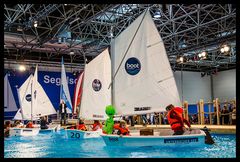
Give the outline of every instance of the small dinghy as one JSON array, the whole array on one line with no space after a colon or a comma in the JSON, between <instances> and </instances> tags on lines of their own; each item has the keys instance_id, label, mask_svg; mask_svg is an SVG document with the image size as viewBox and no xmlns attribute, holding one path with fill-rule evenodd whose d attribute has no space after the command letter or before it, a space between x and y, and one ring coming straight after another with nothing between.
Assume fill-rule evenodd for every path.
<instances>
[{"instance_id":1,"label":"small dinghy","mask_svg":"<svg viewBox=\"0 0 240 162\"><path fill-rule=\"evenodd\" d=\"M46 93L39 82L38 81L38 67L37 65L35 70L34 75L31 74L18 90L18 94L20 106L20 108L17 112L13 120L24 120L35 121L39 119L40 117L49 115L56 114L56 111L53 106ZM34 136L38 134L40 130L40 125L35 123L34 128L10 128L10 136Z\"/></svg>"},{"instance_id":2,"label":"small dinghy","mask_svg":"<svg viewBox=\"0 0 240 162\"><path fill-rule=\"evenodd\" d=\"M73 129L66 129L67 135L68 138L73 139L80 139L95 138L101 138L100 134L102 134L102 129L98 129L97 131L85 131Z\"/></svg>"}]
</instances>

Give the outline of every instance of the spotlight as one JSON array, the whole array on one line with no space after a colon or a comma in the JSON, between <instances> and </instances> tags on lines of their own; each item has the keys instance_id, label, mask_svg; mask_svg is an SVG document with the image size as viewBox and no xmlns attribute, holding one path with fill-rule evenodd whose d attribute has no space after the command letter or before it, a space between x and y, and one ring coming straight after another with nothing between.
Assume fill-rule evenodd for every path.
<instances>
[{"instance_id":1,"label":"spotlight","mask_svg":"<svg viewBox=\"0 0 240 162\"><path fill-rule=\"evenodd\" d=\"M160 18L161 16L161 15L160 11L156 11L154 14L154 18Z\"/></svg>"},{"instance_id":2,"label":"spotlight","mask_svg":"<svg viewBox=\"0 0 240 162\"><path fill-rule=\"evenodd\" d=\"M74 54L74 51L72 49L69 54L72 55Z\"/></svg>"},{"instance_id":3,"label":"spotlight","mask_svg":"<svg viewBox=\"0 0 240 162\"><path fill-rule=\"evenodd\" d=\"M182 56L179 58L180 62L184 62L182 61L184 60Z\"/></svg>"},{"instance_id":4,"label":"spotlight","mask_svg":"<svg viewBox=\"0 0 240 162\"><path fill-rule=\"evenodd\" d=\"M178 56L176 61L178 62L176 63L183 63L185 60L183 56Z\"/></svg>"},{"instance_id":5,"label":"spotlight","mask_svg":"<svg viewBox=\"0 0 240 162\"><path fill-rule=\"evenodd\" d=\"M36 28L38 26L38 22L36 21L34 21L34 27Z\"/></svg>"},{"instance_id":6,"label":"spotlight","mask_svg":"<svg viewBox=\"0 0 240 162\"><path fill-rule=\"evenodd\" d=\"M69 4L64 4L64 6L67 6Z\"/></svg>"},{"instance_id":7,"label":"spotlight","mask_svg":"<svg viewBox=\"0 0 240 162\"><path fill-rule=\"evenodd\" d=\"M230 50L230 47L226 45L224 47L224 51L227 52Z\"/></svg>"},{"instance_id":8,"label":"spotlight","mask_svg":"<svg viewBox=\"0 0 240 162\"><path fill-rule=\"evenodd\" d=\"M221 53L224 53L224 48L222 48L220 49Z\"/></svg>"},{"instance_id":9,"label":"spotlight","mask_svg":"<svg viewBox=\"0 0 240 162\"><path fill-rule=\"evenodd\" d=\"M202 57L206 57L207 53L204 51L203 53L202 51L202 55L201 53Z\"/></svg>"},{"instance_id":10,"label":"spotlight","mask_svg":"<svg viewBox=\"0 0 240 162\"><path fill-rule=\"evenodd\" d=\"M201 52L200 54L199 52L198 57L201 58L202 56Z\"/></svg>"},{"instance_id":11,"label":"spotlight","mask_svg":"<svg viewBox=\"0 0 240 162\"><path fill-rule=\"evenodd\" d=\"M26 67L23 65L19 65L19 70L22 72L26 70Z\"/></svg>"}]
</instances>

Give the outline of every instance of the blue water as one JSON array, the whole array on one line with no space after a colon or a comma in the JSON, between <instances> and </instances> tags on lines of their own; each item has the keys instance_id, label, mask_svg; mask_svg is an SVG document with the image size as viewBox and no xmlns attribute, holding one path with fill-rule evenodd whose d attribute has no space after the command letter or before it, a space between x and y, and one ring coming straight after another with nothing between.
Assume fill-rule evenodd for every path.
<instances>
[{"instance_id":1,"label":"blue water","mask_svg":"<svg viewBox=\"0 0 240 162\"><path fill-rule=\"evenodd\" d=\"M190 148L176 148L172 149L168 148L152 147L140 147L132 148L114 147L114 148L105 146L104 141L100 138L81 140L68 139L64 130L62 130L56 133L41 133L34 137L15 137L5 138L4 143L4 158L24 158L26 157L37 158L90 158L94 157L111 158L123 157L130 158L193 158L201 157L202 158L236 158L236 135L226 135L212 134L216 144L212 145L207 145L203 147L194 149Z\"/></svg>"}]
</instances>

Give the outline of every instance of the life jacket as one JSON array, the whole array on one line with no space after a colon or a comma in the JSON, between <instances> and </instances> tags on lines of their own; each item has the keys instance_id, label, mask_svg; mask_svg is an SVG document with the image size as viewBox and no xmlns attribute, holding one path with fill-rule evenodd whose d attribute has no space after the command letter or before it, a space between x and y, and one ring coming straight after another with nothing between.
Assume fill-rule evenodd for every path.
<instances>
[{"instance_id":1,"label":"life jacket","mask_svg":"<svg viewBox=\"0 0 240 162\"><path fill-rule=\"evenodd\" d=\"M94 123L93 126L92 130L95 131L100 128L101 130L102 126L100 123Z\"/></svg>"},{"instance_id":2,"label":"life jacket","mask_svg":"<svg viewBox=\"0 0 240 162\"><path fill-rule=\"evenodd\" d=\"M120 131L120 134L125 135L129 135L129 129L128 128L124 128L120 127L120 124L115 124L114 127L114 129L116 129Z\"/></svg>"},{"instance_id":3,"label":"life jacket","mask_svg":"<svg viewBox=\"0 0 240 162\"><path fill-rule=\"evenodd\" d=\"M172 130L181 130L182 128L181 122L182 124L183 122L183 118L182 113L183 115L183 109L179 107L176 107L172 109L168 112L167 117L168 121L171 126ZM180 122L179 119L169 117L171 116L169 115L173 112L175 112L177 115L178 116L182 119L181 120Z\"/></svg>"},{"instance_id":4,"label":"life jacket","mask_svg":"<svg viewBox=\"0 0 240 162\"><path fill-rule=\"evenodd\" d=\"M79 124L77 128L79 129L77 130L81 130L86 131L87 129L85 125L86 124Z\"/></svg>"},{"instance_id":5,"label":"life jacket","mask_svg":"<svg viewBox=\"0 0 240 162\"><path fill-rule=\"evenodd\" d=\"M30 121L26 126L26 128L34 128L33 125L32 121L31 123Z\"/></svg>"}]
</instances>

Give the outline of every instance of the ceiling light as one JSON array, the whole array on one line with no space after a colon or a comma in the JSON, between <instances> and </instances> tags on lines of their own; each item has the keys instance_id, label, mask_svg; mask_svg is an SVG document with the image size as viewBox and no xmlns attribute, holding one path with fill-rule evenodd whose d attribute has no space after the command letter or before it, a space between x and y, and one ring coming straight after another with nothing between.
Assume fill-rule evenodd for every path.
<instances>
[{"instance_id":1,"label":"ceiling light","mask_svg":"<svg viewBox=\"0 0 240 162\"><path fill-rule=\"evenodd\" d=\"M184 58L183 60L183 56L182 56L179 58L180 62L183 62Z\"/></svg>"},{"instance_id":2,"label":"ceiling light","mask_svg":"<svg viewBox=\"0 0 240 162\"><path fill-rule=\"evenodd\" d=\"M154 14L154 18L160 18L161 16L160 11L156 11Z\"/></svg>"},{"instance_id":3,"label":"ceiling light","mask_svg":"<svg viewBox=\"0 0 240 162\"><path fill-rule=\"evenodd\" d=\"M222 48L220 49L221 53L224 53L224 48Z\"/></svg>"},{"instance_id":4,"label":"ceiling light","mask_svg":"<svg viewBox=\"0 0 240 162\"><path fill-rule=\"evenodd\" d=\"M64 6L67 6L69 4L64 4Z\"/></svg>"},{"instance_id":5,"label":"ceiling light","mask_svg":"<svg viewBox=\"0 0 240 162\"><path fill-rule=\"evenodd\" d=\"M198 56L200 59L202 57L202 53L199 53Z\"/></svg>"},{"instance_id":6,"label":"ceiling light","mask_svg":"<svg viewBox=\"0 0 240 162\"><path fill-rule=\"evenodd\" d=\"M69 54L72 55L74 54L74 51L72 49Z\"/></svg>"},{"instance_id":7,"label":"ceiling light","mask_svg":"<svg viewBox=\"0 0 240 162\"><path fill-rule=\"evenodd\" d=\"M19 65L19 70L22 72L26 70L26 67L23 65Z\"/></svg>"},{"instance_id":8,"label":"ceiling light","mask_svg":"<svg viewBox=\"0 0 240 162\"><path fill-rule=\"evenodd\" d=\"M36 28L38 26L38 22L36 21L34 21L34 27Z\"/></svg>"},{"instance_id":9,"label":"ceiling light","mask_svg":"<svg viewBox=\"0 0 240 162\"><path fill-rule=\"evenodd\" d=\"M201 54L202 57L206 57L207 54L204 50Z\"/></svg>"},{"instance_id":10,"label":"ceiling light","mask_svg":"<svg viewBox=\"0 0 240 162\"><path fill-rule=\"evenodd\" d=\"M224 48L224 52L228 52L230 49L231 48L227 45L226 45L222 48Z\"/></svg>"}]
</instances>

